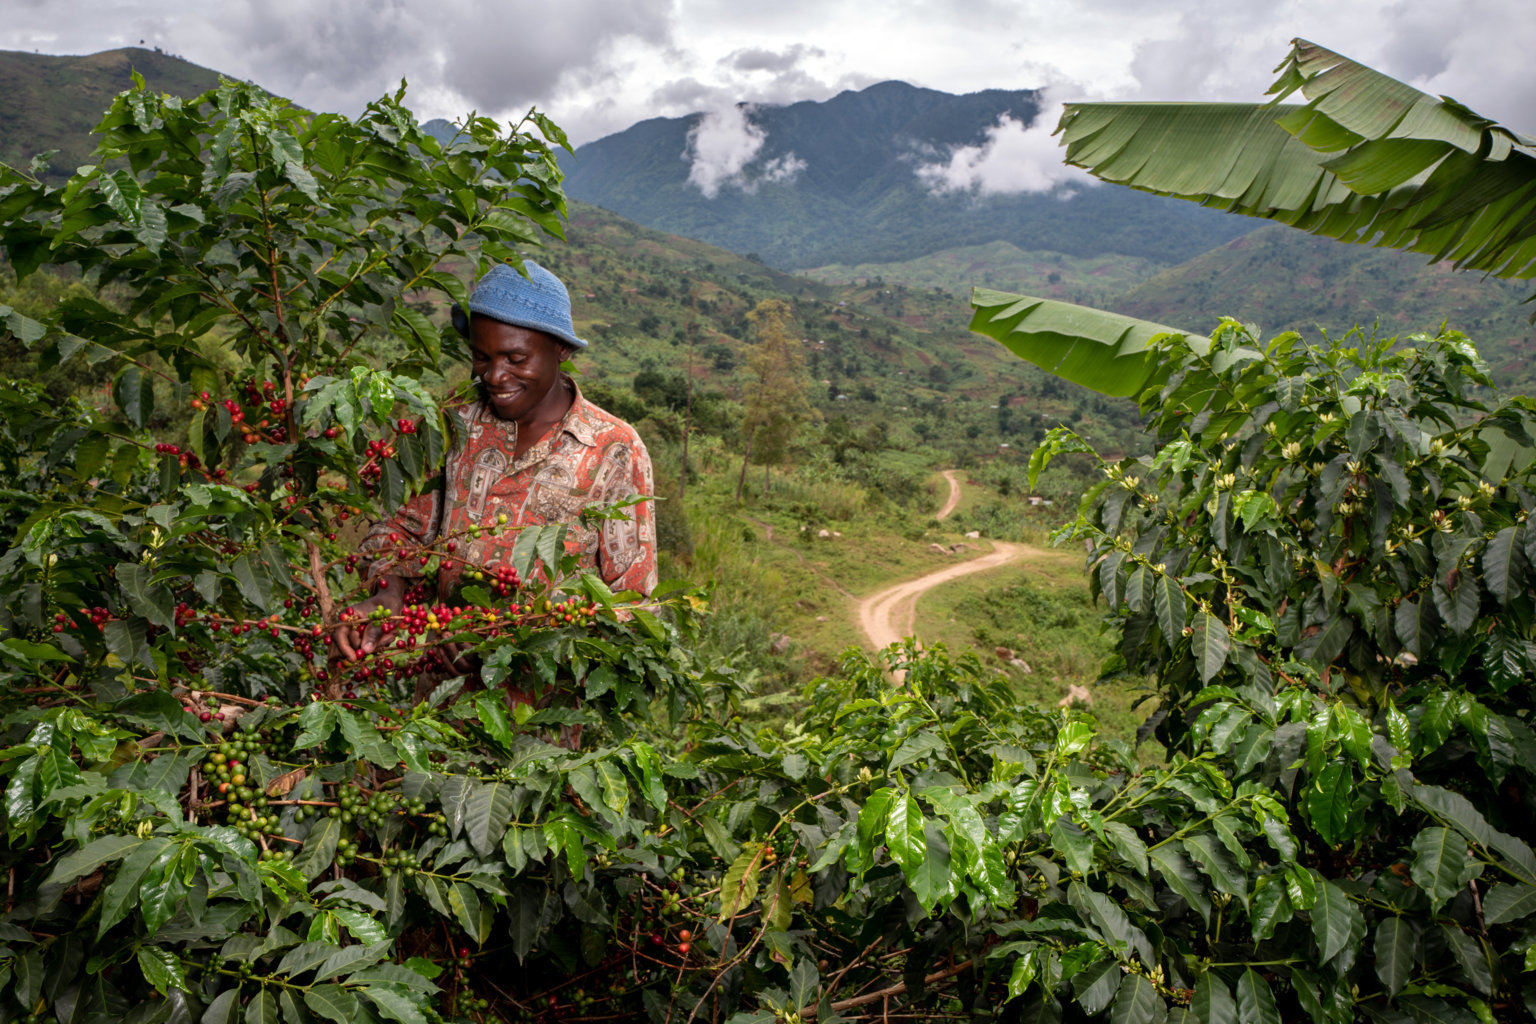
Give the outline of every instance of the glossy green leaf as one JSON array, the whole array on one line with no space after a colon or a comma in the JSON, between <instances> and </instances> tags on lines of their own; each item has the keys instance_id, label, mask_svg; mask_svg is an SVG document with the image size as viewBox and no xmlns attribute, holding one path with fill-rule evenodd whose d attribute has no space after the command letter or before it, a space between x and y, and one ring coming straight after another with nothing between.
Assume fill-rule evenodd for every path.
<instances>
[{"instance_id":1,"label":"glossy green leaf","mask_svg":"<svg viewBox=\"0 0 1536 1024\"><path fill-rule=\"evenodd\" d=\"M139 905L141 896L140 883L153 867L164 858L172 857L176 852L168 841L158 837L147 840L123 860L103 893L97 936L103 935Z\"/></svg>"},{"instance_id":2,"label":"glossy green leaf","mask_svg":"<svg viewBox=\"0 0 1536 1024\"><path fill-rule=\"evenodd\" d=\"M482 856L489 856L498 846L512 816L513 800L510 784L490 780L474 788L466 805L465 834L474 849Z\"/></svg>"},{"instance_id":3,"label":"glossy green leaf","mask_svg":"<svg viewBox=\"0 0 1536 1024\"><path fill-rule=\"evenodd\" d=\"M1230 640L1227 628L1219 619L1205 612L1199 612L1196 616L1192 641L1192 651L1201 680L1207 683L1217 675L1225 664L1230 650Z\"/></svg>"},{"instance_id":4,"label":"glossy green leaf","mask_svg":"<svg viewBox=\"0 0 1536 1024\"><path fill-rule=\"evenodd\" d=\"M1257 938L1264 939L1272 937L1279 926L1292 919L1294 912L1287 884L1275 875L1262 875L1256 882L1251 901L1251 909L1254 933Z\"/></svg>"},{"instance_id":5,"label":"glossy green leaf","mask_svg":"<svg viewBox=\"0 0 1536 1024\"><path fill-rule=\"evenodd\" d=\"M306 839L304 845L294 859L293 864L309 879L314 880L333 863L338 843L341 837L341 824L338 818L323 817L318 820Z\"/></svg>"},{"instance_id":6,"label":"glossy green leaf","mask_svg":"<svg viewBox=\"0 0 1536 1024\"><path fill-rule=\"evenodd\" d=\"M1350 767L1338 761L1325 766L1308 789L1306 799L1308 814L1312 826L1329 846L1335 845L1353 832L1352 822L1354 777Z\"/></svg>"},{"instance_id":7,"label":"glossy green leaf","mask_svg":"<svg viewBox=\"0 0 1536 1024\"><path fill-rule=\"evenodd\" d=\"M1111 1024L1151 1024L1162 1019L1166 1009L1165 1004L1150 981L1142 975L1134 974L1126 977L1119 987L1109 1017Z\"/></svg>"},{"instance_id":8,"label":"glossy green leaf","mask_svg":"<svg viewBox=\"0 0 1536 1024\"><path fill-rule=\"evenodd\" d=\"M1062 302L976 288L970 301L975 312L969 329L1000 342L1012 352L1052 374L1107 395L1135 395L1148 384L1157 366L1147 351L1154 339L1166 334L1175 342L1205 350L1207 338L1124 316Z\"/></svg>"},{"instance_id":9,"label":"glossy green leaf","mask_svg":"<svg viewBox=\"0 0 1536 1024\"><path fill-rule=\"evenodd\" d=\"M1205 892L1205 884L1185 855L1171 846L1157 846L1148 849L1148 856L1151 863L1171 889L1205 920L1209 919L1211 904Z\"/></svg>"},{"instance_id":10,"label":"glossy green leaf","mask_svg":"<svg viewBox=\"0 0 1536 1024\"><path fill-rule=\"evenodd\" d=\"M1226 984L1210 970L1201 974L1195 985L1189 1007L1201 1024L1238 1024L1238 1006Z\"/></svg>"},{"instance_id":11,"label":"glossy green leaf","mask_svg":"<svg viewBox=\"0 0 1536 1024\"><path fill-rule=\"evenodd\" d=\"M173 628L173 622L175 600L171 592L164 587L152 583L153 572L147 564L125 562L117 564L115 573L130 608L136 614L163 628Z\"/></svg>"},{"instance_id":12,"label":"glossy green leaf","mask_svg":"<svg viewBox=\"0 0 1536 1024\"><path fill-rule=\"evenodd\" d=\"M84 847L58 858L54 864L48 880L53 884L66 884L80 877L90 874L103 865L124 858L144 844L144 840L136 836L113 835L96 839Z\"/></svg>"},{"instance_id":13,"label":"glossy green leaf","mask_svg":"<svg viewBox=\"0 0 1536 1024\"><path fill-rule=\"evenodd\" d=\"M1108 180L1246 215L1267 218L1346 241L1398 247L1456 261L1456 266L1516 277L1530 276L1534 227L1508 218L1530 186L1530 142L1446 99L1429 96L1309 41L1297 40L1273 92L1283 97L1301 88L1307 104L1092 103L1067 105L1060 127L1067 147L1067 161Z\"/></svg>"},{"instance_id":14,"label":"glossy green leaf","mask_svg":"<svg viewBox=\"0 0 1536 1024\"><path fill-rule=\"evenodd\" d=\"M925 819L916 801L905 790L897 793L891 802L885 828L885 841L892 858L899 864L910 879L920 869L927 851L927 845L924 832Z\"/></svg>"},{"instance_id":15,"label":"glossy green leaf","mask_svg":"<svg viewBox=\"0 0 1536 1024\"><path fill-rule=\"evenodd\" d=\"M1186 606L1187 600L1177 578L1159 573L1153 583L1154 604L1158 623L1166 643L1171 647L1177 646L1182 635L1186 619Z\"/></svg>"},{"instance_id":16,"label":"glossy green leaf","mask_svg":"<svg viewBox=\"0 0 1536 1024\"><path fill-rule=\"evenodd\" d=\"M951 861L951 850L935 821L920 822L922 830L922 851L920 859L909 869L906 864L902 865L918 902L930 912L941 903L947 903L956 893L955 879Z\"/></svg>"},{"instance_id":17,"label":"glossy green leaf","mask_svg":"<svg viewBox=\"0 0 1536 1024\"><path fill-rule=\"evenodd\" d=\"M470 816L470 802L481 784L465 776L453 775L445 779L439 792L439 801L451 835L457 836L461 834Z\"/></svg>"},{"instance_id":18,"label":"glossy green leaf","mask_svg":"<svg viewBox=\"0 0 1536 1024\"><path fill-rule=\"evenodd\" d=\"M246 1024L280 1024L280 1020L277 1002L269 989L262 987L246 1005L244 1019Z\"/></svg>"},{"instance_id":19,"label":"glossy green leaf","mask_svg":"<svg viewBox=\"0 0 1536 1024\"><path fill-rule=\"evenodd\" d=\"M1485 584L1489 592L1503 605L1507 606L1511 599L1522 591L1518 560L1521 556L1521 549L1517 541L1518 527L1510 526L1498 531L1487 543L1482 556Z\"/></svg>"},{"instance_id":20,"label":"glossy green leaf","mask_svg":"<svg viewBox=\"0 0 1536 1024\"><path fill-rule=\"evenodd\" d=\"M145 946L138 950L137 961L146 981L150 983L156 991L163 995L173 989L190 991L185 974L185 968L180 958L169 950L156 946Z\"/></svg>"},{"instance_id":21,"label":"glossy green leaf","mask_svg":"<svg viewBox=\"0 0 1536 1024\"><path fill-rule=\"evenodd\" d=\"M201 1024L233 1024L239 1018L241 989L237 986L233 988L226 988L210 1001L200 1020Z\"/></svg>"},{"instance_id":22,"label":"glossy green leaf","mask_svg":"<svg viewBox=\"0 0 1536 1024\"><path fill-rule=\"evenodd\" d=\"M1243 971L1236 984L1237 1017L1240 1024L1281 1024L1281 1018L1271 989L1262 976L1250 968Z\"/></svg>"},{"instance_id":23,"label":"glossy green leaf","mask_svg":"<svg viewBox=\"0 0 1536 1024\"><path fill-rule=\"evenodd\" d=\"M1518 921L1536 913L1536 886L1525 884L1506 884L1494 885L1483 897L1482 904L1485 924L1492 925Z\"/></svg>"},{"instance_id":24,"label":"glossy green leaf","mask_svg":"<svg viewBox=\"0 0 1536 1024\"><path fill-rule=\"evenodd\" d=\"M1463 889L1471 879L1481 874L1482 865L1469 856L1466 841L1461 835L1447 828L1431 827L1421 831L1412 842L1415 857L1410 870L1414 882L1422 888L1434 907L1438 907Z\"/></svg>"},{"instance_id":25,"label":"glossy green leaf","mask_svg":"<svg viewBox=\"0 0 1536 1024\"><path fill-rule=\"evenodd\" d=\"M1140 874L1145 875L1149 869L1146 845L1132 828L1120 822L1108 822L1105 826L1106 833L1115 849L1131 866L1135 867Z\"/></svg>"},{"instance_id":26,"label":"glossy green leaf","mask_svg":"<svg viewBox=\"0 0 1536 1024\"><path fill-rule=\"evenodd\" d=\"M1417 941L1412 925L1402 917L1388 916L1382 919L1376 930L1373 947L1375 972L1389 995L1396 996L1404 988L1411 976L1416 957Z\"/></svg>"},{"instance_id":27,"label":"glossy green leaf","mask_svg":"<svg viewBox=\"0 0 1536 1024\"><path fill-rule=\"evenodd\" d=\"M1317 886L1317 898L1311 909L1312 929L1319 953L1319 963L1331 962L1345 948L1357 948L1365 933L1365 923L1361 913L1344 891L1330 881L1324 881Z\"/></svg>"},{"instance_id":28,"label":"glossy green leaf","mask_svg":"<svg viewBox=\"0 0 1536 1024\"><path fill-rule=\"evenodd\" d=\"M1101 962L1074 976L1071 981L1078 1005L1084 1013L1090 1016L1098 1014L1108 1007L1118 991L1122 980L1122 974L1119 963L1112 959Z\"/></svg>"},{"instance_id":29,"label":"glossy green leaf","mask_svg":"<svg viewBox=\"0 0 1536 1024\"><path fill-rule=\"evenodd\" d=\"M397 989L385 986L374 985L363 987L362 993L377 1009L383 1018L405 1024L427 1024L426 1018L419 1007L412 1000Z\"/></svg>"},{"instance_id":30,"label":"glossy green leaf","mask_svg":"<svg viewBox=\"0 0 1536 1024\"><path fill-rule=\"evenodd\" d=\"M1212 833L1201 833L1186 838L1182 845L1190 858L1210 879L1217 890L1237 898L1239 904L1246 905L1248 900L1248 889L1247 876L1231 855Z\"/></svg>"}]
</instances>

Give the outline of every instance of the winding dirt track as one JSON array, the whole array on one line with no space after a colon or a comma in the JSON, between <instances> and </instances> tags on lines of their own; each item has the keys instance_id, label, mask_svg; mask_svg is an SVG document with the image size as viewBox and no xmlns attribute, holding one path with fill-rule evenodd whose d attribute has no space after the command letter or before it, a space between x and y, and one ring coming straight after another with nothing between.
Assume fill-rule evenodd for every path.
<instances>
[{"instance_id":1,"label":"winding dirt track","mask_svg":"<svg viewBox=\"0 0 1536 1024\"><path fill-rule=\"evenodd\" d=\"M1027 555L1042 555L1046 553L1030 545L992 540L994 549L987 554L887 588L860 600L856 606L859 626L874 649L879 650L915 632L915 605L920 596L929 589L969 574L999 567L1022 559Z\"/></svg>"},{"instance_id":2,"label":"winding dirt track","mask_svg":"<svg viewBox=\"0 0 1536 1024\"><path fill-rule=\"evenodd\" d=\"M949 492L947 499L937 514L935 518L942 521L952 514L957 507L961 498L961 486L955 475L955 470L945 470L942 474L948 482Z\"/></svg>"}]
</instances>

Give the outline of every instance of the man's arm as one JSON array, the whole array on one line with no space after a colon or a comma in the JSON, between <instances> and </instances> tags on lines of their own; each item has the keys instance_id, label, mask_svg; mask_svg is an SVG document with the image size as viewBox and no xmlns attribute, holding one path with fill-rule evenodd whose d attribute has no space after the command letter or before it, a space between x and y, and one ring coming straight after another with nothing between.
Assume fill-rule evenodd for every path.
<instances>
[{"instance_id":1,"label":"man's arm","mask_svg":"<svg viewBox=\"0 0 1536 1024\"><path fill-rule=\"evenodd\" d=\"M653 501L647 500L626 508L629 520L604 520L599 529L598 572L613 591L632 590L648 595L653 591L657 582L657 549ZM637 495L652 496L655 490L651 463L643 442L636 436L628 447L628 463L624 473L613 476L623 484L601 498L606 502L613 502Z\"/></svg>"},{"instance_id":2,"label":"man's arm","mask_svg":"<svg viewBox=\"0 0 1536 1024\"><path fill-rule=\"evenodd\" d=\"M359 572L368 585L370 596L346 609L351 616L339 623L332 635L337 652L348 661L356 661L360 655L372 652L383 634L378 624L368 624L367 618L376 608L383 607L395 615L403 608L405 591L411 578L419 578L411 562L399 557L400 548L411 550L434 543L440 529L442 506L442 487L437 485L403 505L393 516L373 527L359 546L359 553L367 559L359 566Z\"/></svg>"}]
</instances>

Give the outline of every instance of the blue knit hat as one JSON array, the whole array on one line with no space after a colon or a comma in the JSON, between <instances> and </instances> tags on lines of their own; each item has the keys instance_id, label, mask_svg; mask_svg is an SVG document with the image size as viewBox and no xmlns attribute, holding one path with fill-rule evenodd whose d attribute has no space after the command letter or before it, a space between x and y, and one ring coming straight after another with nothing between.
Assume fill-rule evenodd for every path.
<instances>
[{"instance_id":1,"label":"blue knit hat","mask_svg":"<svg viewBox=\"0 0 1536 1024\"><path fill-rule=\"evenodd\" d=\"M478 282L469 300L469 311L509 324L542 332L579 349L585 349L588 344L574 333L569 295L563 283L549 271L529 259L524 262L527 278L509 265L497 264ZM461 336L470 338L470 320L459 305L453 305L451 312L452 323Z\"/></svg>"}]
</instances>

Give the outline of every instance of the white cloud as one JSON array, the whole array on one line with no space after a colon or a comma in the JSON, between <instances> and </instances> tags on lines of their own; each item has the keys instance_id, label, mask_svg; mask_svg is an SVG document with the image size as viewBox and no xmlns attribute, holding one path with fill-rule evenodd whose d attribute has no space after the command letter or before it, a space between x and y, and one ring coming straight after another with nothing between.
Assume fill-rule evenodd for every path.
<instances>
[{"instance_id":1,"label":"white cloud","mask_svg":"<svg viewBox=\"0 0 1536 1024\"><path fill-rule=\"evenodd\" d=\"M789 184L793 182L800 172L806 169L807 163L791 151L769 161L764 165L760 180L768 182Z\"/></svg>"},{"instance_id":2,"label":"white cloud","mask_svg":"<svg viewBox=\"0 0 1536 1024\"><path fill-rule=\"evenodd\" d=\"M673 117L741 102L778 103L828 99L839 91L893 78L952 93L1074 80L1092 86L1092 98L1259 101L1293 35L1308 38L1432 92L1444 92L1520 130L1535 130L1536 78L1527 69L1536 34L1536 5L1527 0L1469 0L1437 5L1407 0L1181 0L1179 4L1123 0L933 0L781 0L772 4L744 4L737 0L568 0L555 16L532 0L326 0L0 0L0 48L82 54L140 42L260 84L311 108L351 113L407 77L417 115L457 117L469 110L514 119L535 102L580 144L655 116ZM1060 77L1038 74L1046 62L1060 70ZM1088 92L1062 92L1063 98L1090 99Z\"/></svg>"},{"instance_id":3,"label":"white cloud","mask_svg":"<svg viewBox=\"0 0 1536 1024\"><path fill-rule=\"evenodd\" d=\"M690 161L689 182L699 188L706 198L714 199L725 185L733 185L751 194L762 182L789 183L808 165L791 151L767 161L754 171L748 169L758 157L766 140L766 132L750 120L752 107L748 104L733 104L703 113L689 133L684 158Z\"/></svg>"},{"instance_id":4,"label":"white cloud","mask_svg":"<svg viewBox=\"0 0 1536 1024\"><path fill-rule=\"evenodd\" d=\"M766 138L766 133L750 121L746 104L738 104L704 113L689 134L685 157L691 160L688 182L698 187L706 198L714 198L725 183L740 182L743 169L757 156Z\"/></svg>"},{"instance_id":5,"label":"white cloud","mask_svg":"<svg viewBox=\"0 0 1536 1024\"><path fill-rule=\"evenodd\" d=\"M1071 197L1077 185L1093 184L1096 180L1083 171L1063 163L1063 151L1053 133L1061 113L1061 104L1048 102L1044 89L1040 94L1040 110L1030 125L1006 113L987 131L985 141L978 145L956 147L947 158L918 165L915 173L932 193L974 192L979 194L1056 193L1063 198Z\"/></svg>"}]
</instances>

